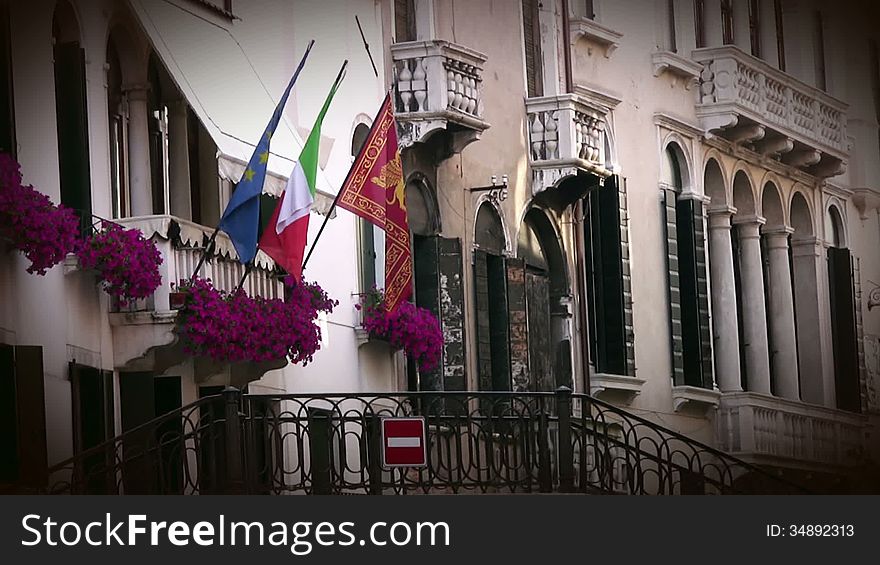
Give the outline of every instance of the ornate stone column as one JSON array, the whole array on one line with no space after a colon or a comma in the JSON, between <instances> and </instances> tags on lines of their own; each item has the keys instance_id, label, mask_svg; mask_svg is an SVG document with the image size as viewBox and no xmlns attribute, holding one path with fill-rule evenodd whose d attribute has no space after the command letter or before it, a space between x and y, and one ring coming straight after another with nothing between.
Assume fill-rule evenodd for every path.
<instances>
[{"instance_id":1,"label":"ornate stone column","mask_svg":"<svg viewBox=\"0 0 880 565\"><path fill-rule=\"evenodd\" d=\"M716 380L722 392L742 391L739 346L737 307L733 257L731 238L731 216L736 210L732 208L709 209L708 223L709 235L709 258L712 310Z\"/></svg>"},{"instance_id":2,"label":"ornate stone column","mask_svg":"<svg viewBox=\"0 0 880 565\"><path fill-rule=\"evenodd\" d=\"M152 197L152 188L150 158L148 100L149 84L127 84L123 88L127 98L129 114L128 142L129 178L129 184L131 203L131 212L133 216L144 216L153 214Z\"/></svg>"},{"instance_id":3,"label":"ornate stone column","mask_svg":"<svg viewBox=\"0 0 880 565\"><path fill-rule=\"evenodd\" d=\"M749 391L770 395L770 376L762 261L761 256L759 227L765 222L763 218L753 216L735 221L740 248L740 261L744 339L744 345L747 374L747 387Z\"/></svg>"},{"instance_id":4,"label":"ornate stone column","mask_svg":"<svg viewBox=\"0 0 880 565\"><path fill-rule=\"evenodd\" d=\"M766 238L769 267L768 292L770 304L769 323L773 348L770 358L776 395L793 400L800 400L798 375L797 352L791 272L789 258L789 246L788 239L793 230L789 228L774 228L764 232Z\"/></svg>"}]
</instances>

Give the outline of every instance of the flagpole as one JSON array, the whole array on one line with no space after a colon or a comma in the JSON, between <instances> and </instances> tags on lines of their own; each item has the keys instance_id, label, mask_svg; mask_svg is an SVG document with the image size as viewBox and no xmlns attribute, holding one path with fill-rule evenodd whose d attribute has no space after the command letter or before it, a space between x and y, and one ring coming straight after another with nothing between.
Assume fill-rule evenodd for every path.
<instances>
[{"instance_id":1,"label":"flagpole","mask_svg":"<svg viewBox=\"0 0 880 565\"><path fill-rule=\"evenodd\" d=\"M216 241L217 236L220 230L219 222L211 235L207 244L190 278L190 282L197 276L206 259L207 255L211 252ZM314 39L310 40L290 82L289 90L294 85L315 43ZM242 283L245 281L242 278Z\"/></svg>"},{"instance_id":2,"label":"flagpole","mask_svg":"<svg viewBox=\"0 0 880 565\"><path fill-rule=\"evenodd\" d=\"M343 63L331 88L331 93L335 94L335 92L338 88L344 76L348 63L347 58ZM249 264L239 284L238 288L240 289L244 283L252 268L252 264ZM321 227L316 239L319 237L324 228L326 221L329 217L329 212L328 215ZM338 192L330 211L332 211L336 204L339 195ZM308 259L308 255L303 265L303 270ZM259 252L259 241L258 243L257 249ZM309 256L312 254L310 249ZM351 175L351 169L348 174ZM314 248L314 242L312 248ZM348 176L346 178L347 181Z\"/></svg>"},{"instance_id":3,"label":"flagpole","mask_svg":"<svg viewBox=\"0 0 880 565\"><path fill-rule=\"evenodd\" d=\"M303 262L302 268L304 271L317 243L336 207L339 199L342 192L342 188L346 186L354 170L357 160L356 158L350 168L343 183L335 196L331 206L324 218L317 234ZM375 63L358 17L356 14L355 18L365 50L371 63L375 76L379 77L377 68ZM381 110L381 106L379 111L374 118L370 132L367 137L368 140L378 120Z\"/></svg>"},{"instance_id":4,"label":"flagpole","mask_svg":"<svg viewBox=\"0 0 880 565\"><path fill-rule=\"evenodd\" d=\"M331 206L327 212L316 236L303 262L302 268L304 271L317 243L338 203L340 197L343 191L355 169L357 163L357 159L354 160L343 182L335 196ZM367 136L367 140L372 136L373 130L377 125L382 111L381 105L379 111L374 118L370 131Z\"/></svg>"}]
</instances>

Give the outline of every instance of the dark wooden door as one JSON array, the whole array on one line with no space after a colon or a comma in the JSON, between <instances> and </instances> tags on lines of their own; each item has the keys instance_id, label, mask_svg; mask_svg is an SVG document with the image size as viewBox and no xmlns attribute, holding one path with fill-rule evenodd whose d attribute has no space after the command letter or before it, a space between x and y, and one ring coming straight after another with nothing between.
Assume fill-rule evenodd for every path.
<instances>
[{"instance_id":1,"label":"dark wooden door","mask_svg":"<svg viewBox=\"0 0 880 565\"><path fill-rule=\"evenodd\" d=\"M530 389L540 391L552 391L555 380L552 371L552 365L553 351L551 347L550 310L550 283L548 275L544 272L527 270L526 277L527 317L528 323L530 378Z\"/></svg>"},{"instance_id":2,"label":"dark wooden door","mask_svg":"<svg viewBox=\"0 0 880 565\"><path fill-rule=\"evenodd\" d=\"M114 426L112 373L104 372L97 368L70 362L69 371L72 389L72 405L74 441L74 449L77 454L97 447L113 436ZM109 448L107 450L94 452L82 459L82 469L86 492L98 494L106 493L112 490L113 480L111 476L113 463L113 450Z\"/></svg>"},{"instance_id":3,"label":"dark wooden door","mask_svg":"<svg viewBox=\"0 0 880 565\"><path fill-rule=\"evenodd\" d=\"M0 487L17 483L26 487L38 487L47 485L47 459L42 348L38 346L13 346L0 343Z\"/></svg>"}]
</instances>

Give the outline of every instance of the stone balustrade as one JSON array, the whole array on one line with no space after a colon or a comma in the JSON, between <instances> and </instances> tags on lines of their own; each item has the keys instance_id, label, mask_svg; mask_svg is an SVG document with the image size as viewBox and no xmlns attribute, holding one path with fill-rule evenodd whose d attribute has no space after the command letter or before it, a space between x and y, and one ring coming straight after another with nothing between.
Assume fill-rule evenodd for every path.
<instances>
[{"instance_id":1,"label":"stone balustrade","mask_svg":"<svg viewBox=\"0 0 880 565\"><path fill-rule=\"evenodd\" d=\"M827 466L849 466L858 464L863 453L864 441L863 435L864 419L861 415L764 395L746 392L723 394L716 422L719 444L722 450L758 463L800 465L804 467Z\"/></svg>"},{"instance_id":2,"label":"stone balustrade","mask_svg":"<svg viewBox=\"0 0 880 565\"><path fill-rule=\"evenodd\" d=\"M694 50L693 59L702 65L696 112L703 128L737 143L744 144L763 154L773 157L821 178L844 173L848 152L846 127L848 106L824 92L806 84L733 46L726 46Z\"/></svg>"},{"instance_id":3,"label":"stone balustrade","mask_svg":"<svg viewBox=\"0 0 880 565\"><path fill-rule=\"evenodd\" d=\"M391 50L395 73L396 98L395 105L396 117L402 131L401 142L404 146L417 142L424 142L436 133L445 132L452 135L456 152L477 138L489 125L483 119L482 72L486 57L480 53L444 40L433 40L399 43L392 45Z\"/></svg>"}]
</instances>

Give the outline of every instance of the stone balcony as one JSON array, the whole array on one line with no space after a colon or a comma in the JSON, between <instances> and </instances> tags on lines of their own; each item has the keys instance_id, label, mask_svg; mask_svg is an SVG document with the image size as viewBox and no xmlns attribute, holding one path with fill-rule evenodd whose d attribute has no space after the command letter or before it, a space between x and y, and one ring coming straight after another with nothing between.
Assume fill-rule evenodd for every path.
<instances>
[{"instance_id":1,"label":"stone balcony","mask_svg":"<svg viewBox=\"0 0 880 565\"><path fill-rule=\"evenodd\" d=\"M844 173L848 157L847 124L847 105L824 92L804 83L733 46L696 49L691 57L702 66L696 112L703 128L707 131L748 147L820 178L832 177Z\"/></svg>"},{"instance_id":2,"label":"stone balcony","mask_svg":"<svg viewBox=\"0 0 880 565\"><path fill-rule=\"evenodd\" d=\"M855 466L860 462L865 445L864 436L865 419L862 415L749 392L723 393L716 423L720 449L754 463L818 470Z\"/></svg>"},{"instance_id":3,"label":"stone balcony","mask_svg":"<svg viewBox=\"0 0 880 565\"><path fill-rule=\"evenodd\" d=\"M487 56L468 48L443 40L397 43L392 45L391 52L395 68L396 104L395 113L401 131L400 142L404 146L425 142L438 133L444 133L449 136L453 153L459 152L470 143L479 139L481 133L489 127L483 116L482 81L482 70Z\"/></svg>"},{"instance_id":4,"label":"stone balcony","mask_svg":"<svg viewBox=\"0 0 880 565\"><path fill-rule=\"evenodd\" d=\"M592 173L603 179L612 174L611 166L606 160L606 121L609 110L577 93L554 95L526 99L526 109L529 131L530 159L533 181L532 191L534 195L548 188L557 186L562 180L583 173Z\"/></svg>"},{"instance_id":5,"label":"stone balcony","mask_svg":"<svg viewBox=\"0 0 880 565\"><path fill-rule=\"evenodd\" d=\"M163 262L160 268L162 283L152 296L121 307L117 304L111 305L110 322L113 332L114 365L132 370L149 370L159 372L185 359L175 332L177 311L174 303L176 286L182 281L189 279L204 251L213 229L169 215L155 215L114 220L127 228L139 228L149 240L153 241L161 253ZM201 267L199 276L211 280L218 290L231 291L238 287L245 268L238 260L232 243L222 231L216 238L214 251ZM274 262L262 252L258 252L256 264L243 286L249 295L270 298L284 298L283 283L276 274ZM202 362L200 367L207 374L221 370L213 363ZM260 367L239 367L247 374L259 372Z\"/></svg>"}]
</instances>

